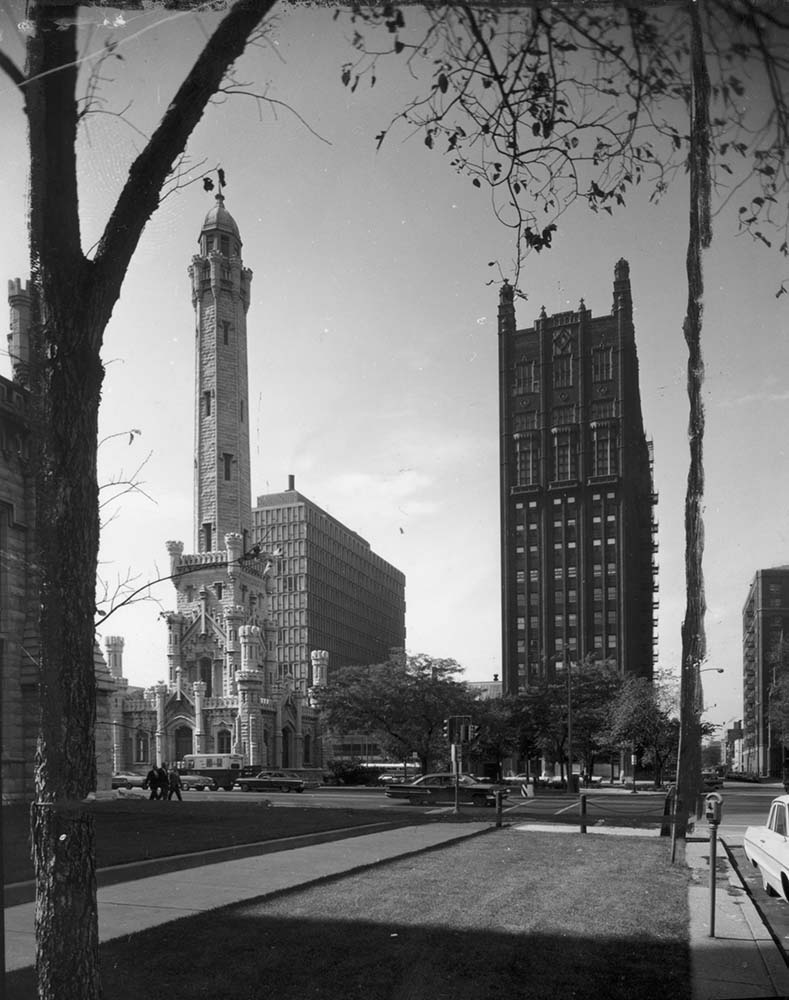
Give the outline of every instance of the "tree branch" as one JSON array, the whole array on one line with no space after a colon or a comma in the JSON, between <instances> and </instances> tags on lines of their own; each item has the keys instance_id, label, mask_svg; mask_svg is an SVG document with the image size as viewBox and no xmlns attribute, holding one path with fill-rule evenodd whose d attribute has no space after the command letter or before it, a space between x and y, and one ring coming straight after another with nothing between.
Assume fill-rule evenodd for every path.
<instances>
[{"instance_id":1,"label":"tree branch","mask_svg":"<svg viewBox=\"0 0 789 1000\"><path fill-rule=\"evenodd\" d=\"M161 191L176 159L184 150L189 137L200 120L211 97L217 92L228 69L243 53L249 37L274 6L276 0L237 0L205 46L168 108L146 147L131 166L128 178L100 240L94 262L100 279L92 284L101 298L92 304L102 320L107 321L118 296L125 271L137 246L145 224L159 204Z\"/></svg>"},{"instance_id":2,"label":"tree branch","mask_svg":"<svg viewBox=\"0 0 789 1000\"><path fill-rule=\"evenodd\" d=\"M27 81L25 74L16 65L1 49L0 51L0 69L7 75L14 85L24 93L24 86Z\"/></svg>"}]
</instances>

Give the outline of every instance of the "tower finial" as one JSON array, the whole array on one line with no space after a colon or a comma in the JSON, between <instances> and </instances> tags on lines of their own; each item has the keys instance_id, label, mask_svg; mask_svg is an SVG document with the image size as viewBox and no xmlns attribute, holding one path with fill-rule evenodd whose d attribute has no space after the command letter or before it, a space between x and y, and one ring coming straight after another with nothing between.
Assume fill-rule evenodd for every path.
<instances>
[{"instance_id":1,"label":"tower finial","mask_svg":"<svg viewBox=\"0 0 789 1000\"><path fill-rule=\"evenodd\" d=\"M225 171L220 167L216 167L218 191L216 197L221 203L224 199L223 190L226 186ZM210 176L207 175L203 177L203 187L206 192L214 191L214 182Z\"/></svg>"}]
</instances>

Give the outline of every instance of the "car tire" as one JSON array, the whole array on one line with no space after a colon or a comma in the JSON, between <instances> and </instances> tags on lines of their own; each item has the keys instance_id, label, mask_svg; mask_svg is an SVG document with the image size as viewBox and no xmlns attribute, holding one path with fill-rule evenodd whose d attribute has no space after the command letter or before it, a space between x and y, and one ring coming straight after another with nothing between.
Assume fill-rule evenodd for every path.
<instances>
[{"instance_id":1,"label":"car tire","mask_svg":"<svg viewBox=\"0 0 789 1000\"><path fill-rule=\"evenodd\" d=\"M288 792L291 790L289 785L281 785L280 787L280 791L283 792Z\"/></svg>"},{"instance_id":2,"label":"car tire","mask_svg":"<svg viewBox=\"0 0 789 1000\"><path fill-rule=\"evenodd\" d=\"M483 807L487 805L487 799L486 795L477 793L472 796L472 804L478 807L482 806Z\"/></svg>"},{"instance_id":3,"label":"car tire","mask_svg":"<svg viewBox=\"0 0 789 1000\"><path fill-rule=\"evenodd\" d=\"M762 881L763 889L769 897L775 897L777 894L774 888L770 885L764 872L761 872L762 877Z\"/></svg>"},{"instance_id":4,"label":"car tire","mask_svg":"<svg viewBox=\"0 0 789 1000\"><path fill-rule=\"evenodd\" d=\"M240 788L242 792L248 792L250 791L250 787L249 785L245 783L241 783Z\"/></svg>"},{"instance_id":5,"label":"car tire","mask_svg":"<svg viewBox=\"0 0 789 1000\"><path fill-rule=\"evenodd\" d=\"M299 793L301 793L305 790L304 789L303 787L299 787L295 790Z\"/></svg>"}]
</instances>

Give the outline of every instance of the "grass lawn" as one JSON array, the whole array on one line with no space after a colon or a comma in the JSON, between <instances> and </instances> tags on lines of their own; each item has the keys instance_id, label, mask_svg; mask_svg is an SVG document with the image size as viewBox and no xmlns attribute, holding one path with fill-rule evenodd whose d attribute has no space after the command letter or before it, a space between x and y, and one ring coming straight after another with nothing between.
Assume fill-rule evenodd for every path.
<instances>
[{"instance_id":1,"label":"grass lawn","mask_svg":"<svg viewBox=\"0 0 789 1000\"><path fill-rule=\"evenodd\" d=\"M285 807L281 808L266 806L262 800L254 802L188 801L152 802L139 796L97 801L88 806L95 820L97 865L101 868L131 862L223 847L240 845L375 823L388 823L396 827L430 820L413 810L398 816L380 810ZM33 879L29 842L29 807L21 805L2 807L4 878L6 884Z\"/></svg>"},{"instance_id":2,"label":"grass lawn","mask_svg":"<svg viewBox=\"0 0 789 1000\"><path fill-rule=\"evenodd\" d=\"M104 996L113 1000L190 1000L220 996L235 1000L305 1000L573 1000L691 1000L686 871L669 863L670 844L663 839L521 832L506 828L309 888L180 920L100 947ZM31 970L8 975L6 1000L35 1000Z\"/></svg>"}]
</instances>

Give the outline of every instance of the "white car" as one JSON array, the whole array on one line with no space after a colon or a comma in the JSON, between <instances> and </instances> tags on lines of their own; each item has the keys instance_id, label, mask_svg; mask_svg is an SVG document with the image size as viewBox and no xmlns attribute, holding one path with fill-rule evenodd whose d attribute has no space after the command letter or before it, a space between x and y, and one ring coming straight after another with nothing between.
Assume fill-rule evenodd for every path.
<instances>
[{"instance_id":1,"label":"white car","mask_svg":"<svg viewBox=\"0 0 789 1000\"><path fill-rule=\"evenodd\" d=\"M765 891L770 895L779 895L789 902L789 795L782 795L772 801L766 826L750 826L746 829L743 840L743 846L746 856L753 866L759 870Z\"/></svg>"}]
</instances>

